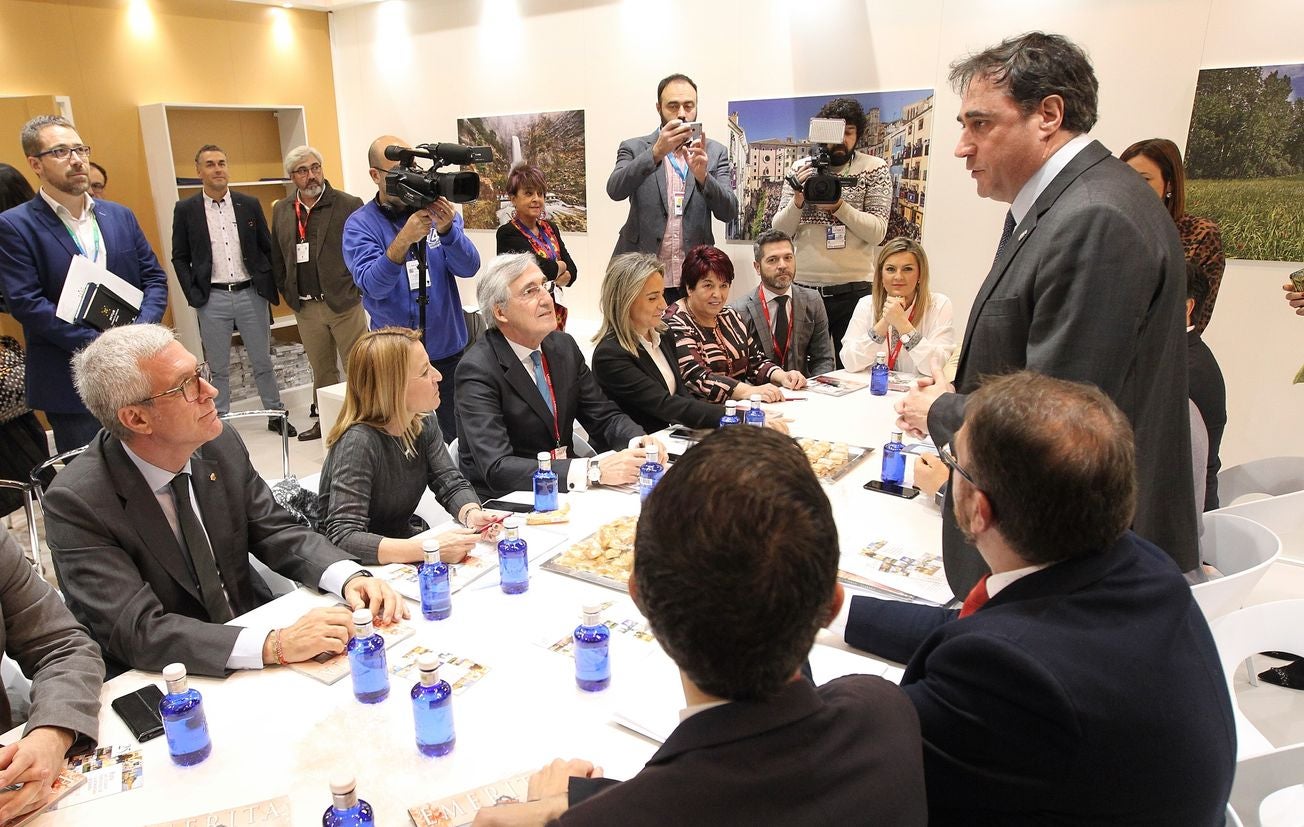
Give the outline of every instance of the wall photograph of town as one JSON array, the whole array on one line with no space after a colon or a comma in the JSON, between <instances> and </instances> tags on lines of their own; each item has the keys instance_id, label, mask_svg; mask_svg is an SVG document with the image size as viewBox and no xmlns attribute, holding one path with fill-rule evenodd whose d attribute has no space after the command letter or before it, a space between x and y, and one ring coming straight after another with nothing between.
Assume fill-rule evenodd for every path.
<instances>
[{"instance_id":1,"label":"wall photograph of town","mask_svg":"<svg viewBox=\"0 0 1304 827\"><path fill-rule=\"evenodd\" d=\"M750 240L769 226L778 206L784 178L795 163L811 154L807 143L810 120L824 104L837 97L852 97L859 101L866 113L867 126L860 135L856 150L881 157L889 166L893 180L893 197L887 237L904 236L919 240L924 220L933 113L933 89L880 92L842 93L806 97L732 101L728 104L729 152L733 179L732 184L739 203L739 216L728 224L728 239L741 241Z\"/></svg>"}]
</instances>

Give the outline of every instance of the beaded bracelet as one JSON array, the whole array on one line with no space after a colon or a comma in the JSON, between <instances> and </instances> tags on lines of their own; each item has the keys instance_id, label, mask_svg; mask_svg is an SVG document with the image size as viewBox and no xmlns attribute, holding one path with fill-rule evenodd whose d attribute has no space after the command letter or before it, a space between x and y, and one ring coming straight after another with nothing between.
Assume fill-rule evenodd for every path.
<instances>
[{"instance_id":1,"label":"beaded bracelet","mask_svg":"<svg viewBox=\"0 0 1304 827\"><path fill-rule=\"evenodd\" d=\"M281 642L281 630L277 629L273 631L273 645L274 655L279 665L285 666L290 664L284 657Z\"/></svg>"}]
</instances>

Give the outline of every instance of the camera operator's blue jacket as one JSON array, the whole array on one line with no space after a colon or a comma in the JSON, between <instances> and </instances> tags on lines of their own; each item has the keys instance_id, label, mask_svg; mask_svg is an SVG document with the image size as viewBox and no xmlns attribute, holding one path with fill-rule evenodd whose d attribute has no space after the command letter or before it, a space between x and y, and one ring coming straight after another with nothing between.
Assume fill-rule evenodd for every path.
<instances>
[{"instance_id":1,"label":"camera operator's blue jacket","mask_svg":"<svg viewBox=\"0 0 1304 827\"><path fill-rule=\"evenodd\" d=\"M361 292L364 306L369 315L371 329L392 325L419 329L418 291L409 287L406 262L395 264L384 254L407 218L392 217L380 209L374 198L348 216L343 233L343 253L346 264ZM433 361L455 355L465 348L468 337L455 277L472 278L480 267L479 253L464 232L462 216L457 214L447 234L438 234L433 227L427 240L428 290L425 337L425 348Z\"/></svg>"}]
</instances>

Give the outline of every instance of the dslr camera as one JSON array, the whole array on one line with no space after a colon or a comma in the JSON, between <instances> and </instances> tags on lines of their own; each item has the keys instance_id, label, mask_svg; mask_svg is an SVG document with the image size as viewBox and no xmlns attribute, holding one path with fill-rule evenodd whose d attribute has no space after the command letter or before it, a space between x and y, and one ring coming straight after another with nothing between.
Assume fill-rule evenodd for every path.
<instances>
[{"instance_id":1,"label":"dslr camera","mask_svg":"<svg viewBox=\"0 0 1304 827\"><path fill-rule=\"evenodd\" d=\"M811 155L796 162L785 180L795 190L800 190L808 204L835 204L841 199L843 188L855 186L857 182L855 177L836 176L828 172L828 167L845 165L851 156L842 144L845 128L845 119L812 118L808 141L814 145ZM805 166L813 166L816 172L802 184L798 182L796 175Z\"/></svg>"},{"instance_id":2,"label":"dslr camera","mask_svg":"<svg viewBox=\"0 0 1304 827\"><path fill-rule=\"evenodd\" d=\"M421 210L442 197L453 203L466 203L478 199L480 191L480 176L475 171L439 172L439 167L492 162L494 153L488 146L469 147L454 143L424 143L411 148L394 145L387 146L384 152L385 158L399 162L397 166L387 172L385 180L386 192L401 199L406 205ZM418 165L416 158L429 159L430 166L423 168Z\"/></svg>"}]
</instances>

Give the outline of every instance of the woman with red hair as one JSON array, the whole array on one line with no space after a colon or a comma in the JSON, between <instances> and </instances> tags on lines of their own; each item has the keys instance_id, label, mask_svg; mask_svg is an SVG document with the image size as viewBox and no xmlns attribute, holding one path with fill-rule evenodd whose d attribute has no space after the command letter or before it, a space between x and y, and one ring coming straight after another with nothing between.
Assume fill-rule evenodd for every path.
<instances>
[{"instance_id":1,"label":"woman with red hair","mask_svg":"<svg viewBox=\"0 0 1304 827\"><path fill-rule=\"evenodd\" d=\"M780 387L795 388L805 387L806 379L799 371L786 371L767 358L746 321L727 303L730 286L734 278L733 265L727 255L717 248L700 244L686 252L681 272L681 286L685 291L684 297L668 307L665 318L675 342L676 355L684 386L697 396L718 404L730 399L743 400L757 393L766 402L782 402Z\"/></svg>"}]
</instances>

